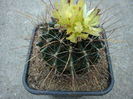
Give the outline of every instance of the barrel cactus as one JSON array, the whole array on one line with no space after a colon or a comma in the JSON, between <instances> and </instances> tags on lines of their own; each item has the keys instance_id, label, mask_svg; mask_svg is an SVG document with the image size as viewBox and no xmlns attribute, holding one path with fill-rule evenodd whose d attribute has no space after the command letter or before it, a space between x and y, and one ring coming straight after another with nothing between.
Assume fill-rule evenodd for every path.
<instances>
[{"instance_id":1,"label":"barrel cactus","mask_svg":"<svg viewBox=\"0 0 133 99\"><path fill-rule=\"evenodd\" d=\"M39 32L40 39L38 43L36 45L40 47L40 51L45 64L51 68L51 69L54 68L56 74L70 74L70 75L75 73L78 74L86 73L88 70L89 66L96 65L100 59L101 58L100 53L100 49L104 47L104 44L102 35L103 30L100 26L100 13L99 15L100 9L95 8L87 12L86 9L86 5L84 1L80 0L75 3L71 0L61 0L60 3L56 2L55 3L56 10L53 10L53 14L52 21L49 23L45 23L39 26L38 30Z\"/></svg>"}]
</instances>

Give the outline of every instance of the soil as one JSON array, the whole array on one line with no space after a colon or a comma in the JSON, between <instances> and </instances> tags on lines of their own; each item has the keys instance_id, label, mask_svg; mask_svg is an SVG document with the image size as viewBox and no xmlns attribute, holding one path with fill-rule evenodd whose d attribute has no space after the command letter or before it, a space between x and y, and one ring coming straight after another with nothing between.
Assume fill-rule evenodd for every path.
<instances>
[{"instance_id":1,"label":"soil","mask_svg":"<svg viewBox=\"0 0 133 99\"><path fill-rule=\"evenodd\" d=\"M102 91L108 88L108 87L110 83L110 75L108 70L108 66L105 51L103 50L101 50L101 53L100 53L102 57L98 63L98 64L94 66L90 66L89 70L90 71L83 75L81 74L75 75L74 80L71 75L65 75L65 74L61 76L55 74L54 69L54 67L52 71L48 66L45 66L45 64L41 57L41 53L38 52L40 51L39 47L36 46L36 42L38 42L39 38L39 36L35 35L35 39L34 40L32 49L31 58L29 62L28 74L27 81L28 84L30 88L38 90L47 90L70 91Z\"/></svg>"}]
</instances>

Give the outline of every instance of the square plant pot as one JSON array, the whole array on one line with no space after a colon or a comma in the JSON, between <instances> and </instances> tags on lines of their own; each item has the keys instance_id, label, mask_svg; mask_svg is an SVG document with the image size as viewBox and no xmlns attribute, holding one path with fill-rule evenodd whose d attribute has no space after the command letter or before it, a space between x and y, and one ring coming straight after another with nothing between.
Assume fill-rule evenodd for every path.
<instances>
[{"instance_id":1,"label":"square plant pot","mask_svg":"<svg viewBox=\"0 0 133 99\"><path fill-rule=\"evenodd\" d=\"M29 61L28 61L31 57L32 50L33 46L32 47L35 38L36 32L36 28L33 32L32 41L31 39L30 44L28 52L25 66L22 80L24 87L27 91L33 94L40 95L54 95L61 96L59 95L63 96L62 95L66 96L64 95L71 96L97 96L104 95L111 91L113 87L114 83L114 79L113 74L111 60L109 50L108 43L109 42L105 41L105 50L108 67L108 70L110 74L110 76L108 88L103 91L56 91L52 90L54 91L44 90L38 90L30 88L27 82L28 73L29 65ZM104 30L103 37L105 39L107 38Z\"/></svg>"}]
</instances>

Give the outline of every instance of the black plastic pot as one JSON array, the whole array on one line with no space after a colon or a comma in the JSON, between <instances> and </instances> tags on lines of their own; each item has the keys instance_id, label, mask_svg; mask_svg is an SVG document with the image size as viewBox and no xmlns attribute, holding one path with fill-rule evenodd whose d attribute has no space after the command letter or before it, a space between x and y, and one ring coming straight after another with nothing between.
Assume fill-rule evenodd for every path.
<instances>
[{"instance_id":1,"label":"black plastic pot","mask_svg":"<svg viewBox=\"0 0 133 99\"><path fill-rule=\"evenodd\" d=\"M63 96L61 95L74 96L93 96L100 95L104 95L111 91L113 87L114 83L114 78L112 68L111 60L109 51L108 42L105 42L106 47L105 50L108 63L108 67L110 74L110 84L106 90L102 91L94 91L96 92L90 91L83 91L85 92L78 91L74 92L70 91L53 91L41 90L43 91L33 89L28 86L27 81L27 75L29 64L27 61L30 59L31 55L32 46L34 39L35 35L36 31L35 33L36 30L33 31L33 36L31 42L30 40L30 44L27 56L26 63L24 70L22 81L24 86L27 91L33 94L40 95L58 95L59 97L59 95ZM104 32L104 38L107 38Z\"/></svg>"}]
</instances>

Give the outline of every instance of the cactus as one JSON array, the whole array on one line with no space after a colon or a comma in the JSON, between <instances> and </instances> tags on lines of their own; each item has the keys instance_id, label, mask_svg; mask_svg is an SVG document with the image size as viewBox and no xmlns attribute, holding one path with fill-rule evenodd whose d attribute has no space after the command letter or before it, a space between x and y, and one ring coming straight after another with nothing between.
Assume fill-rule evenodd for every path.
<instances>
[{"instance_id":1,"label":"cactus","mask_svg":"<svg viewBox=\"0 0 133 99\"><path fill-rule=\"evenodd\" d=\"M85 40L80 40L80 41L76 43L72 43L71 41L67 40L66 30L61 31L61 29L59 28L55 28L55 22L51 22L51 23L48 24L48 23L41 25L38 29L40 36L40 40L37 44L37 46L39 46L41 51L42 57L47 66L48 66L51 68L53 68L54 66L56 74L66 74L77 73L75 74L85 73L89 70L88 69L89 66L97 64L100 58L100 52L99 54L100 49L104 47L104 42L101 40L99 39L102 39L102 36L95 36L89 35L87 39Z\"/></svg>"},{"instance_id":2,"label":"cactus","mask_svg":"<svg viewBox=\"0 0 133 99\"><path fill-rule=\"evenodd\" d=\"M56 0L55 5L56 9L53 10L53 15L52 22L44 24L39 28L40 36L41 40L38 42L37 46L39 46L42 54L43 59L46 64L46 66L48 66L51 68L55 67L55 69L56 74L66 74L77 73L75 74L83 73L87 72L89 66L97 64L100 58L100 52L99 54L100 49L104 47L104 43L101 39L103 37L99 34L104 30L99 26L100 22L100 9L95 8L89 11L87 11L86 2L85 4L84 0L80 0L75 4L72 0L66 1L68 0L60 0L60 5Z\"/></svg>"}]
</instances>

